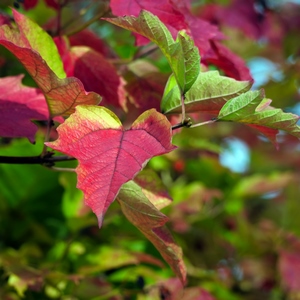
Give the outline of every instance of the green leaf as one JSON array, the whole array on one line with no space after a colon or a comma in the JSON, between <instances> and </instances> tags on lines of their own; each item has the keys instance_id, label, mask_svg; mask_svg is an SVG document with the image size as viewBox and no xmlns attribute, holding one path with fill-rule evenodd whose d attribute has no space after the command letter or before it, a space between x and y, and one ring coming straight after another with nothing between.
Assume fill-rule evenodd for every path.
<instances>
[{"instance_id":1,"label":"green leaf","mask_svg":"<svg viewBox=\"0 0 300 300\"><path fill-rule=\"evenodd\" d=\"M183 88L184 93L188 91L192 86L196 80L200 72L200 58L199 51L197 47L195 47L194 43L190 36L185 33L185 31L180 31L177 37L177 39L181 45L183 53L185 78L184 89Z\"/></svg>"},{"instance_id":2,"label":"green leaf","mask_svg":"<svg viewBox=\"0 0 300 300\"><path fill-rule=\"evenodd\" d=\"M198 76L200 69L200 57L198 48L194 46L194 43L190 37L183 31L179 32L176 42L174 40L171 34L165 25L161 22L157 16L155 16L149 12L142 10L138 17L129 16L114 18L105 18L108 22L142 35L159 46L159 47L167 59L170 65L182 93L185 93L192 85Z\"/></svg>"},{"instance_id":3,"label":"green leaf","mask_svg":"<svg viewBox=\"0 0 300 300\"><path fill-rule=\"evenodd\" d=\"M14 18L17 24L21 34L23 35L23 39L27 39L28 43L30 44L30 48L38 52L45 61L52 71L60 78L65 78L66 76L61 58L59 54L56 46L51 36L37 24L28 18L21 14L15 10L13 11Z\"/></svg>"},{"instance_id":4,"label":"green leaf","mask_svg":"<svg viewBox=\"0 0 300 300\"><path fill-rule=\"evenodd\" d=\"M130 181L125 184L122 187L117 198L123 212L127 219L143 233L154 245L184 285L186 278L186 271L182 256L182 250L174 241L169 230L163 225L167 222L168 218L157 209L147 198L142 191L142 190L134 181Z\"/></svg>"},{"instance_id":5,"label":"green leaf","mask_svg":"<svg viewBox=\"0 0 300 300\"><path fill-rule=\"evenodd\" d=\"M252 83L248 81L238 81L231 78L219 75L219 71L209 71L207 72L199 73L197 79L185 95L185 108L187 113L196 112L207 112L217 114L224 104L229 100L249 90ZM174 84L173 80L169 78L164 94L161 105L162 112L166 114L173 113L181 113L181 104L180 91Z\"/></svg>"},{"instance_id":6,"label":"green leaf","mask_svg":"<svg viewBox=\"0 0 300 300\"><path fill-rule=\"evenodd\" d=\"M290 134L300 138L300 127L296 124L300 117L291 113L286 113L279 109L274 108L268 105L272 102L268 99L265 99L263 90L258 91L250 91L235 98L229 101L224 105L219 114L218 120L223 121L232 121L254 125L263 126L259 130L264 134L264 127L271 128L277 130L283 130Z\"/></svg>"},{"instance_id":7,"label":"green leaf","mask_svg":"<svg viewBox=\"0 0 300 300\"><path fill-rule=\"evenodd\" d=\"M134 178L134 182L139 185L142 189L143 194L147 197L150 202L159 210L167 206L172 202L172 198L169 195L166 188L159 177L153 170L149 169L145 169L138 173L138 175Z\"/></svg>"}]
</instances>

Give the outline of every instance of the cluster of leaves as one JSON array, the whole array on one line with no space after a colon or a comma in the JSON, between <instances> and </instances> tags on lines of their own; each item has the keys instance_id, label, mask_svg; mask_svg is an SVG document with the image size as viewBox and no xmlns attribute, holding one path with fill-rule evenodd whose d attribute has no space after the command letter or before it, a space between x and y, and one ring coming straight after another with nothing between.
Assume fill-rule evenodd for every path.
<instances>
[{"instance_id":1,"label":"cluster of leaves","mask_svg":"<svg viewBox=\"0 0 300 300\"><path fill-rule=\"evenodd\" d=\"M297 205L298 183L294 173L284 169L295 164L293 155L288 162L275 156L264 162L265 169L259 169L262 149L270 144L260 141L250 129L236 124L236 133L231 123L242 123L264 135L284 154L292 147L295 151L300 135L299 116L270 106L271 102L263 90L251 90L252 80L245 62L222 43L224 35L216 25L223 26L234 34L233 26L242 27L251 38L269 37L265 52L298 28L291 17L289 23L265 5L255 12L259 3L234 1L226 5L193 5L192 1L68 1L25 1L18 1L37 21L41 13L50 17L42 28L24 13L10 9L4 6L5 14L1 15L0 39L2 60L0 112L1 162L10 164L1 166L2 214L6 214L1 231L0 265L6 285L0 292L4 299L44 295L51 298L74 297L78 299L147 299L244 299L266 294L281 295L287 292L291 297L299 292L299 265L297 220L289 222L284 231L275 220L283 212L274 210L264 202L270 199L291 213ZM257 157L258 163L247 176L240 177L220 165L218 159L221 141L233 134L246 141ZM64 166L75 173L54 173L40 166L13 165L17 163L39 164L59 170L54 164L65 160ZM290 72L296 75L298 54L291 45L284 55L290 57ZM277 24L289 24L289 28L275 39L272 34ZM83 204L83 199L96 215L102 233L95 231L95 220ZM153 247L157 249L176 275L176 280L163 265ZM274 162L283 170L280 174L267 172ZM178 245L165 225L168 220L178 240ZM31 233L35 235L21 245L19 239ZM271 272L277 262L280 279ZM239 12L239 19L224 17ZM109 36L106 42L94 32ZM14 218L13 231L6 232ZM94 31L83 28L92 23ZM24 66L21 72L15 57ZM19 211L24 204L28 211ZM119 215L120 210L129 222ZM275 137L281 132L281 141ZM143 240L138 231L150 242ZM258 53L259 45L253 51ZM184 263L182 249L186 258Z\"/></svg>"}]
</instances>

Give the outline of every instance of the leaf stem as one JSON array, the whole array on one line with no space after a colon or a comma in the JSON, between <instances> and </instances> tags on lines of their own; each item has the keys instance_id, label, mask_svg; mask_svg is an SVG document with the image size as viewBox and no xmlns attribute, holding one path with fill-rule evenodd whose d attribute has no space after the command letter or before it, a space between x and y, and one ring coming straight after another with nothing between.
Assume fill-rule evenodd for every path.
<instances>
[{"instance_id":1,"label":"leaf stem","mask_svg":"<svg viewBox=\"0 0 300 300\"><path fill-rule=\"evenodd\" d=\"M209 124L213 123L217 121L217 119L213 119L203 122L191 125L190 128L193 128Z\"/></svg>"},{"instance_id":2,"label":"leaf stem","mask_svg":"<svg viewBox=\"0 0 300 300\"><path fill-rule=\"evenodd\" d=\"M185 105L184 103L185 97L182 93L181 97L182 111L182 123L184 123L186 119Z\"/></svg>"},{"instance_id":3,"label":"leaf stem","mask_svg":"<svg viewBox=\"0 0 300 300\"><path fill-rule=\"evenodd\" d=\"M53 127L53 123L50 113L49 116L47 123L47 129L44 142L48 142L49 140L51 129L52 125ZM47 155L47 147L44 143L44 145L41 155L42 157Z\"/></svg>"}]
</instances>

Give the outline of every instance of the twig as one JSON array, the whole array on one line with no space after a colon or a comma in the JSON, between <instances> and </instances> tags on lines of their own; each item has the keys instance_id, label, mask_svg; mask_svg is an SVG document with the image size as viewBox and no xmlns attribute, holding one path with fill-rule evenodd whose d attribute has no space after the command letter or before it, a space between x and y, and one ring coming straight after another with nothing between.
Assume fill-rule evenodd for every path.
<instances>
[{"instance_id":1,"label":"twig","mask_svg":"<svg viewBox=\"0 0 300 300\"><path fill-rule=\"evenodd\" d=\"M191 125L190 128L193 128L209 124L213 123L217 121L217 119L213 119L203 122Z\"/></svg>"},{"instance_id":2,"label":"twig","mask_svg":"<svg viewBox=\"0 0 300 300\"><path fill-rule=\"evenodd\" d=\"M192 123L190 118L186 118L180 123L176 124L172 126L172 130L178 129L183 127L187 127L188 128L192 126Z\"/></svg>"},{"instance_id":3,"label":"twig","mask_svg":"<svg viewBox=\"0 0 300 300\"><path fill-rule=\"evenodd\" d=\"M55 162L69 161L76 160L74 157L66 156L53 156L52 157L53 153L47 153L49 154L42 157L43 156L28 156L24 157L6 156L0 156L0 163L11 164L33 164L50 165L48 166L54 165Z\"/></svg>"}]
</instances>

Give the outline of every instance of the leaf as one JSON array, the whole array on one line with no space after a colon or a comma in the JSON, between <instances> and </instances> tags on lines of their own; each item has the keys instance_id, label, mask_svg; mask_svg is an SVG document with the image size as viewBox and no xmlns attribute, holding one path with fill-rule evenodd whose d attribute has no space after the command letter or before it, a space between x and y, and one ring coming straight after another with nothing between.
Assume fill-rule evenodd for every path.
<instances>
[{"instance_id":1,"label":"leaf","mask_svg":"<svg viewBox=\"0 0 300 300\"><path fill-rule=\"evenodd\" d=\"M74 71L73 75L81 80L87 90L91 90L101 95L103 99L102 105L107 106L112 105L119 108L120 107L126 111L126 99L124 86L125 82L123 78L117 74L117 71L113 65L101 54L87 47L80 46L82 47L71 47L71 54L74 67Z\"/></svg>"},{"instance_id":2,"label":"leaf","mask_svg":"<svg viewBox=\"0 0 300 300\"><path fill-rule=\"evenodd\" d=\"M114 55L110 52L112 52L104 40L103 40L92 31L88 29L84 29L69 37L70 45L73 46L86 46L96 51L106 57L114 57Z\"/></svg>"},{"instance_id":3,"label":"leaf","mask_svg":"<svg viewBox=\"0 0 300 300\"><path fill-rule=\"evenodd\" d=\"M161 209L169 205L172 201L172 200L162 182L158 176L153 170L149 169L145 170L143 170L134 178L134 182L139 185L142 189L143 194L147 197L150 202L158 209Z\"/></svg>"},{"instance_id":4,"label":"leaf","mask_svg":"<svg viewBox=\"0 0 300 300\"><path fill-rule=\"evenodd\" d=\"M117 0L110 0L110 6L112 11L114 15L118 16L122 16L126 15L131 16L138 16L142 9L146 10L159 17L160 20L167 26L173 37L176 37L179 29L187 29L183 14L178 10L174 6L174 4L167 0L156 1L148 0L131 0L127 1ZM136 44L139 46L149 43L147 42L149 41L139 35L136 38Z\"/></svg>"},{"instance_id":5,"label":"leaf","mask_svg":"<svg viewBox=\"0 0 300 300\"><path fill-rule=\"evenodd\" d=\"M133 178L145 165L150 158L169 152L176 148L171 143L171 126L166 117L152 109L145 112L133 123L130 129L125 130L120 121L114 113L104 107L92 106L78 106L75 113L70 116L63 124L58 127L59 138L53 142L46 143L47 146L75 157L79 160L79 165L76 170L78 177L78 182L77 187L83 191L85 196L85 203L92 208L98 219L99 226L101 226L104 215L109 206L115 199L122 185Z\"/></svg>"},{"instance_id":6,"label":"leaf","mask_svg":"<svg viewBox=\"0 0 300 300\"><path fill-rule=\"evenodd\" d=\"M32 144L35 140L35 135L38 128L35 124L32 123L32 120L48 120L48 110L44 95L40 91L39 89L28 87L22 85L22 79L25 75L18 75L20 76L15 76L0 78L0 136L5 137L27 137Z\"/></svg>"},{"instance_id":7,"label":"leaf","mask_svg":"<svg viewBox=\"0 0 300 300\"><path fill-rule=\"evenodd\" d=\"M300 292L300 275L299 271L300 267L300 256L298 252L295 252L283 250L280 252L279 261L279 270L283 284L289 291Z\"/></svg>"},{"instance_id":8,"label":"leaf","mask_svg":"<svg viewBox=\"0 0 300 300\"><path fill-rule=\"evenodd\" d=\"M200 58L198 50L195 46L191 38L182 31L178 35L176 43L171 34L165 25L161 22L157 16L155 16L149 12L142 10L138 17L134 17L130 16L114 18L104 18L109 22L129 30L140 34L146 37L159 46L162 52L167 59L173 72L177 82L180 88L183 93L187 91L196 79L200 70Z\"/></svg>"},{"instance_id":9,"label":"leaf","mask_svg":"<svg viewBox=\"0 0 300 300\"><path fill-rule=\"evenodd\" d=\"M190 36L185 33L185 31L180 31L177 38L182 47L185 69L185 79L184 92L187 92L189 90L196 80L198 75L200 72L200 59L199 50L195 47L193 42Z\"/></svg>"},{"instance_id":10,"label":"leaf","mask_svg":"<svg viewBox=\"0 0 300 300\"><path fill-rule=\"evenodd\" d=\"M143 193L140 187L135 182L129 181L121 189L117 199L126 218L144 234L154 245L184 285L186 280L186 271L182 256L182 251L180 247L176 245L168 229L163 225L167 222L168 218L157 209L147 198Z\"/></svg>"},{"instance_id":11,"label":"leaf","mask_svg":"<svg viewBox=\"0 0 300 300\"><path fill-rule=\"evenodd\" d=\"M279 109L268 106L270 102L268 99L264 99L264 94L263 90L259 91L250 91L237 97L232 99L225 104L219 113L218 120L223 121L233 121L242 123L251 124L267 127L278 130L283 130L290 134L296 136L294 137L300 138L300 127L296 124L300 117L294 114L290 113L286 113Z\"/></svg>"},{"instance_id":12,"label":"leaf","mask_svg":"<svg viewBox=\"0 0 300 300\"><path fill-rule=\"evenodd\" d=\"M231 77L237 80L244 80L242 81L252 80L249 68L247 66L244 60L218 41L211 41L210 45L212 51L204 57L205 62L209 64L213 64L222 70L223 70L226 75Z\"/></svg>"},{"instance_id":13,"label":"leaf","mask_svg":"<svg viewBox=\"0 0 300 300\"><path fill-rule=\"evenodd\" d=\"M231 78L219 75L219 71L210 71L206 72L201 72L193 85L185 95L185 106L186 112L208 112L216 115L222 107L229 99L233 98L250 89L252 83L248 81L237 81ZM166 86L163 98L161 104L161 111L166 114L171 113L181 113L181 108L180 91L176 86L172 74Z\"/></svg>"},{"instance_id":14,"label":"leaf","mask_svg":"<svg viewBox=\"0 0 300 300\"><path fill-rule=\"evenodd\" d=\"M236 55L226 47L219 42L225 38L224 35L215 24L215 19L208 21L191 12L190 1L181 0L173 1L162 0L156 3L152 1L142 0L129 0L125 2L118 0L112 0L110 3L113 13L118 16L131 15L137 16L142 9L149 11L158 17L170 31L174 37L177 35L179 30L187 30L193 39L195 44L198 48L204 64L214 64L225 72L225 74L239 80L247 80L251 79L250 73L245 61ZM145 40L141 40L139 35L136 39L137 46L146 44ZM218 17L214 14L210 14L215 18Z\"/></svg>"},{"instance_id":15,"label":"leaf","mask_svg":"<svg viewBox=\"0 0 300 300\"><path fill-rule=\"evenodd\" d=\"M21 62L43 92L46 98L50 111L52 117L60 115L68 115L74 112L76 105L81 104L99 104L101 97L97 94L92 92L88 93L85 91L83 85L79 79L73 77L60 79L60 76L64 76L64 72L62 68L62 64L54 43L51 38L45 38L46 32L44 32L34 23L30 21L24 16L14 10L13 13L17 23L18 29L4 25L0 27L0 43L16 56ZM39 55L40 50L43 56ZM31 33L37 31L37 34Z\"/></svg>"}]
</instances>

